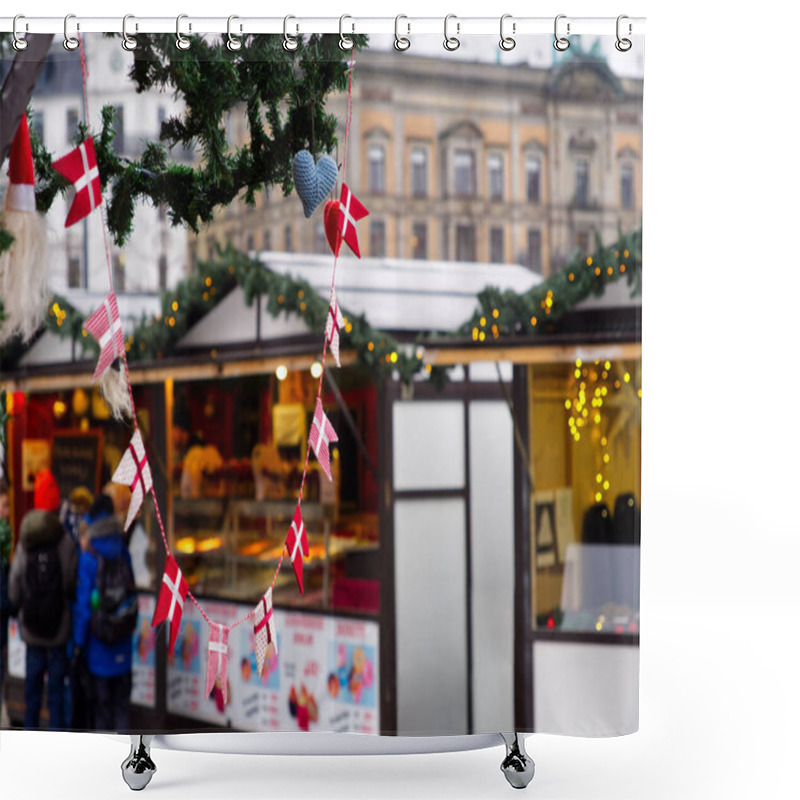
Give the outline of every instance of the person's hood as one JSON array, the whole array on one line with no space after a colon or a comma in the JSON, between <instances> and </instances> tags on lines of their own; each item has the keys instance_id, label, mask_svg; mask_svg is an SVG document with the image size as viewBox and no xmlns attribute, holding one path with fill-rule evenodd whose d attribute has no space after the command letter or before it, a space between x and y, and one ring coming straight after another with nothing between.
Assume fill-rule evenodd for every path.
<instances>
[{"instance_id":1,"label":"person's hood","mask_svg":"<svg viewBox=\"0 0 800 800\"><path fill-rule=\"evenodd\" d=\"M115 559L121 556L124 548L124 542L121 525L115 516L110 516L100 519L89 526L87 533L91 548L99 555L106 559Z\"/></svg>"},{"instance_id":2,"label":"person's hood","mask_svg":"<svg viewBox=\"0 0 800 800\"><path fill-rule=\"evenodd\" d=\"M28 512L23 519L20 530L20 544L26 551L57 544L63 534L63 528L59 519L53 512L37 509Z\"/></svg>"}]
</instances>

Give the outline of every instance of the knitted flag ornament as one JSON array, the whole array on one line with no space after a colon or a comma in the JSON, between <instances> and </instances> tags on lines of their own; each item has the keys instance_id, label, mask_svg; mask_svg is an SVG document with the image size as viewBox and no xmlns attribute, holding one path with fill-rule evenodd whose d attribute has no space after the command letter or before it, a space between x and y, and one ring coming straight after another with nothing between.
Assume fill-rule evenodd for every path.
<instances>
[{"instance_id":1,"label":"knitted flag ornament","mask_svg":"<svg viewBox=\"0 0 800 800\"><path fill-rule=\"evenodd\" d=\"M188 589L188 585L180 569L171 554L167 554L166 561L157 603L152 622L153 629L164 621L169 622L169 655L173 655Z\"/></svg>"},{"instance_id":2,"label":"knitted flag ornament","mask_svg":"<svg viewBox=\"0 0 800 800\"><path fill-rule=\"evenodd\" d=\"M350 190L347 184L343 183L339 205L338 229L344 241L357 257L361 257L355 223L369 214L369 212Z\"/></svg>"},{"instance_id":3,"label":"knitted flag ornament","mask_svg":"<svg viewBox=\"0 0 800 800\"><path fill-rule=\"evenodd\" d=\"M322 156L315 164L313 155L307 149L297 153L293 158L292 167L293 178L296 190L302 202L305 217L309 218L335 186L338 174L338 168L334 159L327 155Z\"/></svg>"},{"instance_id":4,"label":"knitted flag ornament","mask_svg":"<svg viewBox=\"0 0 800 800\"><path fill-rule=\"evenodd\" d=\"M227 701L227 686L228 648L229 628L220 624L211 622L210 626L206 675L205 696L210 696L218 680L223 698L223 708Z\"/></svg>"},{"instance_id":5,"label":"knitted flag ornament","mask_svg":"<svg viewBox=\"0 0 800 800\"><path fill-rule=\"evenodd\" d=\"M338 441L338 437L330 422L323 411L321 400L318 396L314 416L309 437L312 448L319 462L329 479L332 481L330 459L330 444Z\"/></svg>"},{"instance_id":6,"label":"knitted flag ornament","mask_svg":"<svg viewBox=\"0 0 800 800\"><path fill-rule=\"evenodd\" d=\"M333 356L338 367L341 367L339 355L340 332L344 326L344 320L336 298L335 289L332 289L331 300L329 306L325 333L329 348Z\"/></svg>"},{"instance_id":7,"label":"knitted flag ornament","mask_svg":"<svg viewBox=\"0 0 800 800\"><path fill-rule=\"evenodd\" d=\"M300 503L298 503L290 525L285 544L287 550L295 573L301 595L303 592L303 556L308 557L309 553L309 549L307 536L301 514Z\"/></svg>"},{"instance_id":8,"label":"knitted flag ornament","mask_svg":"<svg viewBox=\"0 0 800 800\"><path fill-rule=\"evenodd\" d=\"M272 646L277 655L277 639L272 600L272 588L269 588L261 599L254 610L254 641L258 676L262 675L269 647Z\"/></svg>"},{"instance_id":9,"label":"knitted flag ornament","mask_svg":"<svg viewBox=\"0 0 800 800\"><path fill-rule=\"evenodd\" d=\"M92 379L97 379L124 351L125 346L116 298L114 292L111 292L104 301L85 322L84 327L97 341L100 347L100 355Z\"/></svg>"},{"instance_id":10,"label":"knitted flag ornament","mask_svg":"<svg viewBox=\"0 0 800 800\"><path fill-rule=\"evenodd\" d=\"M64 226L69 227L87 216L102 203L101 185L95 151L92 137L88 137L83 143L52 164L53 168L65 177L74 185L75 195Z\"/></svg>"},{"instance_id":11,"label":"knitted flag ornament","mask_svg":"<svg viewBox=\"0 0 800 800\"><path fill-rule=\"evenodd\" d=\"M151 491L153 484L152 474L148 462L140 430L137 428L112 478L112 482L130 486L132 494L125 525L125 531L129 528L136 516L147 493Z\"/></svg>"}]
</instances>

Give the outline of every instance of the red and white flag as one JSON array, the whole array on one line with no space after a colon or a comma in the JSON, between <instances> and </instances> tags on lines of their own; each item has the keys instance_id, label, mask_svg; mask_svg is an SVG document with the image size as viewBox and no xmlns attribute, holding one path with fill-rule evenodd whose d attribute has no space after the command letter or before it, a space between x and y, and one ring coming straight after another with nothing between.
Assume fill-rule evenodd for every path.
<instances>
[{"instance_id":1,"label":"red and white flag","mask_svg":"<svg viewBox=\"0 0 800 800\"><path fill-rule=\"evenodd\" d=\"M254 612L254 640L257 663L257 672L259 676L263 673L266 657L270 646L274 648L274 652L277 653L277 639L272 600L272 587L263 596L257 605Z\"/></svg>"},{"instance_id":2,"label":"red and white flag","mask_svg":"<svg viewBox=\"0 0 800 800\"><path fill-rule=\"evenodd\" d=\"M173 655L188 589L188 585L180 569L171 554L167 554L166 562L156 607L152 621L153 628L165 621L169 621L169 654Z\"/></svg>"},{"instance_id":3,"label":"red and white flag","mask_svg":"<svg viewBox=\"0 0 800 800\"><path fill-rule=\"evenodd\" d=\"M205 692L205 696L209 697L218 679L223 698L223 704L227 704L227 687L228 649L229 627L210 622Z\"/></svg>"},{"instance_id":4,"label":"red and white flag","mask_svg":"<svg viewBox=\"0 0 800 800\"><path fill-rule=\"evenodd\" d=\"M357 257L361 257L355 223L370 213L349 189L347 185L343 182L340 199L339 208L338 229L343 239Z\"/></svg>"},{"instance_id":5,"label":"red and white flag","mask_svg":"<svg viewBox=\"0 0 800 800\"><path fill-rule=\"evenodd\" d=\"M340 332L344 326L344 319L338 304L334 288L332 289L331 300L329 306L325 333L329 348L335 359L337 366L341 367L339 355Z\"/></svg>"},{"instance_id":6,"label":"red and white flag","mask_svg":"<svg viewBox=\"0 0 800 800\"><path fill-rule=\"evenodd\" d=\"M303 593L303 556L308 557L309 553L309 549L307 536L301 512L299 501L290 525L285 544L287 550L296 576L301 594Z\"/></svg>"},{"instance_id":7,"label":"red and white flag","mask_svg":"<svg viewBox=\"0 0 800 800\"><path fill-rule=\"evenodd\" d=\"M338 437L330 422L323 411L321 400L318 396L314 416L309 437L312 448L319 462L329 479L332 481L330 459L330 444L338 441Z\"/></svg>"},{"instance_id":8,"label":"red and white flag","mask_svg":"<svg viewBox=\"0 0 800 800\"><path fill-rule=\"evenodd\" d=\"M52 164L53 168L65 177L74 185L75 195L64 226L68 227L87 216L102 204L101 184L93 141L90 136L76 148Z\"/></svg>"},{"instance_id":9,"label":"red and white flag","mask_svg":"<svg viewBox=\"0 0 800 800\"><path fill-rule=\"evenodd\" d=\"M112 478L112 482L127 485L131 488L131 499L125 524L125 531L129 528L140 508L147 493L149 493L153 486L152 474L147 459L140 431L138 426Z\"/></svg>"},{"instance_id":10,"label":"red and white flag","mask_svg":"<svg viewBox=\"0 0 800 800\"><path fill-rule=\"evenodd\" d=\"M100 355L92 378L97 379L124 351L124 338L115 293L111 292L101 306L97 308L84 324L84 328L97 340L100 347Z\"/></svg>"}]
</instances>

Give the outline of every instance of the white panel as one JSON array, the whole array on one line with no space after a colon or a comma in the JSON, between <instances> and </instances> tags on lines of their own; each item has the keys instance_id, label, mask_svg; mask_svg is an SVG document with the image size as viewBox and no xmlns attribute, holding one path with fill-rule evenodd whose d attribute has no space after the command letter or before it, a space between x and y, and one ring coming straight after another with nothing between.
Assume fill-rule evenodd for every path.
<instances>
[{"instance_id":1,"label":"white panel","mask_svg":"<svg viewBox=\"0 0 800 800\"><path fill-rule=\"evenodd\" d=\"M474 382L492 382L496 383L498 380L498 365L500 369L500 375L505 383L510 383L513 377L513 364L509 361L503 361L499 362L491 361L472 362L469 367L469 372L470 380Z\"/></svg>"},{"instance_id":2,"label":"white panel","mask_svg":"<svg viewBox=\"0 0 800 800\"><path fill-rule=\"evenodd\" d=\"M633 646L538 641L533 644L535 731L545 733L599 737L629 734L638 730L639 660L639 647Z\"/></svg>"},{"instance_id":3,"label":"white panel","mask_svg":"<svg viewBox=\"0 0 800 800\"><path fill-rule=\"evenodd\" d=\"M470 403L470 492L472 576L472 667L473 728L476 733L507 731L514 730L514 562L513 429L508 406L502 401Z\"/></svg>"},{"instance_id":4,"label":"white panel","mask_svg":"<svg viewBox=\"0 0 800 800\"><path fill-rule=\"evenodd\" d=\"M460 401L409 401L393 403L393 449L394 490L435 489L459 489L464 487L464 406Z\"/></svg>"},{"instance_id":5,"label":"white panel","mask_svg":"<svg viewBox=\"0 0 800 800\"><path fill-rule=\"evenodd\" d=\"M467 733L467 628L466 599L465 504L462 499L448 499L399 501L395 503L394 526L395 552L395 612L396 620L398 733L402 735L454 735Z\"/></svg>"}]
</instances>

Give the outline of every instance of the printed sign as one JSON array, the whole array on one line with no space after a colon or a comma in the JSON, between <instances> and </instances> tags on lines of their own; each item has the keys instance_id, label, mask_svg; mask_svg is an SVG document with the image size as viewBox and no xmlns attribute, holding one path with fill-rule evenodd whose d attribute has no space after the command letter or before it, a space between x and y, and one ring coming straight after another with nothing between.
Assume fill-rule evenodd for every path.
<instances>
[{"instance_id":1,"label":"printed sign","mask_svg":"<svg viewBox=\"0 0 800 800\"><path fill-rule=\"evenodd\" d=\"M133 638L132 681L131 702L135 704L149 708L156 708L156 639L155 632L150 623L154 614L156 601L153 595L139 594L139 617L136 631Z\"/></svg>"}]
</instances>

